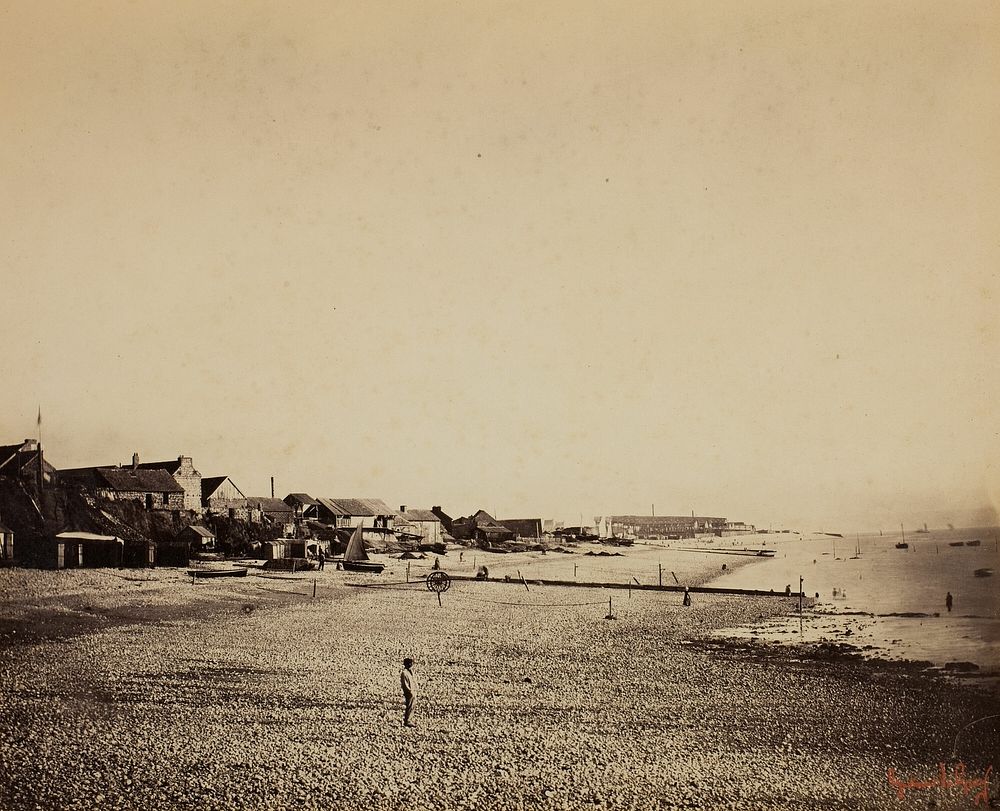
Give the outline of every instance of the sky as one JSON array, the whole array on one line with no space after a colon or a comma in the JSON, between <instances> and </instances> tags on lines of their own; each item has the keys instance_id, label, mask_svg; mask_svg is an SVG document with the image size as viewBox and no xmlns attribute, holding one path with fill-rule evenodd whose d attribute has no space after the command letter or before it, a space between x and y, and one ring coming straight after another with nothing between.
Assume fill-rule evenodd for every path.
<instances>
[{"instance_id":1,"label":"sky","mask_svg":"<svg viewBox=\"0 0 1000 811\"><path fill-rule=\"evenodd\" d=\"M1000 353L999 6L990 3L652 2L453 3L71 2L0 3L0 341L0 443L35 435L39 405L47 457L61 468L191 455L203 475L230 475L247 495L300 492L337 497L378 497L392 504L566 519L607 514L700 514L805 530L891 527L901 522L994 520L1000 497L997 359Z\"/></svg>"}]
</instances>

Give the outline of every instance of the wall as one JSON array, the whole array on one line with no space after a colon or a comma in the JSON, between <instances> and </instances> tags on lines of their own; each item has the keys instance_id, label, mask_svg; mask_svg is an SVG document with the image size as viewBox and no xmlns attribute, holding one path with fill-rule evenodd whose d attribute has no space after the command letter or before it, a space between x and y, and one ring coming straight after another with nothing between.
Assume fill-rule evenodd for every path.
<instances>
[{"instance_id":1,"label":"wall","mask_svg":"<svg viewBox=\"0 0 1000 811\"><path fill-rule=\"evenodd\" d=\"M184 509L190 510L201 513L202 509L202 500L201 487L202 475L193 466L192 457L179 457L180 466L172 476L185 491L184 498Z\"/></svg>"},{"instance_id":2,"label":"wall","mask_svg":"<svg viewBox=\"0 0 1000 811\"><path fill-rule=\"evenodd\" d=\"M156 510L184 510L185 494L181 492L172 492L167 494L159 493L152 493L152 508ZM113 501L137 501L145 505L147 493L136 491L120 491L108 489L101 489L97 491L98 497ZM166 494L166 502L163 501Z\"/></svg>"}]
</instances>

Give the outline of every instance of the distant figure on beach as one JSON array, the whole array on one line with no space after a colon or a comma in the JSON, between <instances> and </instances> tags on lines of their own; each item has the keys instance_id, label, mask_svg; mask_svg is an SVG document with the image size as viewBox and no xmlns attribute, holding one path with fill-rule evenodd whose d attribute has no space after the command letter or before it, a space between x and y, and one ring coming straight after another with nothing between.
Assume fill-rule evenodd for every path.
<instances>
[{"instance_id":1,"label":"distant figure on beach","mask_svg":"<svg viewBox=\"0 0 1000 811\"><path fill-rule=\"evenodd\" d=\"M487 580L489 576L488 568L484 564L478 568L476 575L476 580Z\"/></svg>"},{"instance_id":2,"label":"distant figure on beach","mask_svg":"<svg viewBox=\"0 0 1000 811\"><path fill-rule=\"evenodd\" d=\"M436 571L440 569L440 565L439 558L436 557L433 564L432 569Z\"/></svg>"},{"instance_id":3,"label":"distant figure on beach","mask_svg":"<svg viewBox=\"0 0 1000 811\"><path fill-rule=\"evenodd\" d=\"M686 586L684 590L683 600L682 602L683 606L691 606L691 598L689 590Z\"/></svg>"},{"instance_id":4,"label":"distant figure on beach","mask_svg":"<svg viewBox=\"0 0 1000 811\"><path fill-rule=\"evenodd\" d=\"M791 586L790 584L786 584L785 591L785 596L791 596Z\"/></svg>"},{"instance_id":5,"label":"distant figure on beach","mask_svg":"<svg viewBox=\"0 0 1000 811\"><path fill-rule=\"evenodd\" d=\"M410 720L413 709L415 697L415 679L412 671L413 661L410 657L403 660L403 668L400 674L400 681L404 699L404 710L403 725L407 728L416 726Z\"/></svg>"},{"instance_id":6,"label":"distant figure on beach","mask_svg":"<svg viewBox=\"0 0 1000 811\"><path fill-rule=\"evenodd\" d=\"M318 566L320 571L323 571L325 564L325 554L321 549L318 556Z\"/></svg>"},{"instance_id":7,"label":"distant figure on beach","mask_svg":"<svg viewBox=\"0 0 1000 811\"><path fill-rule=\"evenodd\" d=\"M462 561L464 556L464 552L460 551L460 555L459 559L461 563Z\"/></svg>"},{"instance_id":8,"label":"distant figure on beach","mask_svg":"<svg viewBox=\"0 0 1000 811\"><path fill-rule=\"evenodd\" d=\"M945 601L947 610L949 613L952 611L953 601L953 597L951 593L947 592Z\"/></svg>"}]
</instances>

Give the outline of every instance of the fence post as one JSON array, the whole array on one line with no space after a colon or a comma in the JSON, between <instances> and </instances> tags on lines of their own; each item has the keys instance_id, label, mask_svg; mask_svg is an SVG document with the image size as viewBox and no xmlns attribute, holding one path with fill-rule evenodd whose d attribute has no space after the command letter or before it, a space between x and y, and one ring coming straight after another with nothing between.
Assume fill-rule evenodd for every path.
<instances>
[{"instance_id":1,"label":"fence post","mask_svg":"<svg viewBox=\"0 0 1000 811\"><path fill-rule=\"evenodd\" d=\"M658 584L661 589L662 587L662 564L658 562Z\"/></svg>"},{"instance_id":2,"label":"fence post","mask_svg":"<svg viewBox=\"0 0 1000 811\"><path fill-rule=\"evenodd\" d=\"M530 592L530 590L523 576L520 572L521 571L517 570L518 575L520 579L526 590Z\"/></svg>"},{"instance_id":3,"label":"fence post","mask_svg":"<svg viewBox=\"0 0 1000 811\"><path fill-rule=\"evenodd\" d=\"M316 578L314 578L313 589L312 597L314 598L316 597L316 593L317 583Z\"/></svg>"}]
</instances>

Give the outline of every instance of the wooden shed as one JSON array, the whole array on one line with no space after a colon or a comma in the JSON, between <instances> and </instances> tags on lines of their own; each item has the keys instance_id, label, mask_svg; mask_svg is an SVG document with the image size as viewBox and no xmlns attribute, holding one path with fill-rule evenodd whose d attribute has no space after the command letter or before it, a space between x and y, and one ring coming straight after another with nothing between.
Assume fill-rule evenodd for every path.
<instances>
[{"instance_id":1,"label":"wooden shed","mask_svg":"<svg viewBox=\"0 0 1000 811\"><path fill-rule=\"evenodd\" d=\"M0 565L7 564L13 562L14 556L14 532L0 523Z\"/></svg>"}]
</instances>

